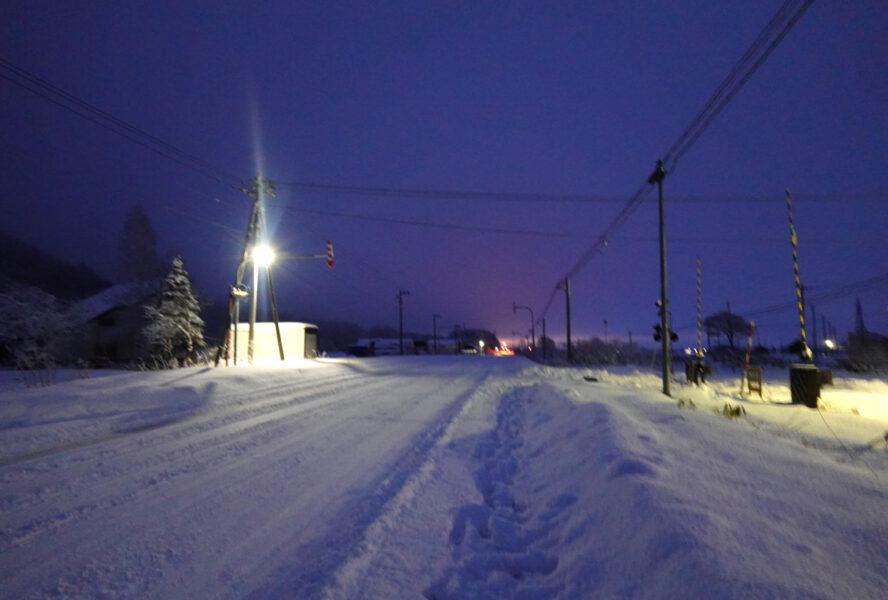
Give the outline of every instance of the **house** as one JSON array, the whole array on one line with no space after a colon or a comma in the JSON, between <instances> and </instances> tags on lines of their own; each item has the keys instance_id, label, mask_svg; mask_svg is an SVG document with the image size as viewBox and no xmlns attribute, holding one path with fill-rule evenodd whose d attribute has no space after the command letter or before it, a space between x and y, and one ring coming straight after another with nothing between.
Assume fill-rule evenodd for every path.
<instances>
[{"instance_id":1,"label":"house","mask_svg":"<svg viewBox=\"0 0 888 600\"><path fill-rule=\"evenodd\" d=\"M137 360L143 347L142 331L146 323L143 306L158 302L163 288L163 280L153 281L140 281L114 285L101 292L74 304L68 311L68 316L77 327L77 333L73 336L69 353L74 357L98 366L131 362Z\"/></svg>"}]
</instances>

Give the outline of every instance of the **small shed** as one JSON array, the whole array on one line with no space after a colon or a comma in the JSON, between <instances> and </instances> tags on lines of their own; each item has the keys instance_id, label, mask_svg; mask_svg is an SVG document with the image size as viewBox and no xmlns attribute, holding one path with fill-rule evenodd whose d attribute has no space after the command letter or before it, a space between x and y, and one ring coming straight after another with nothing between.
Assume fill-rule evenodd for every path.
<instances>
[{"instance_id":1,"label":"small shed","mask_svg":"<svg viewBox=\"0 0 888 600\"><path fill-rule=\"evenodd\" d=\"M300 322L280 322L279 325L285 360L292 359L313 359L318 357L318 327L312 324ZM274 322L256 322L254 332L254 361L270 362L280 361L280 357ZM235 343L233 336L237 335L237 362L246 364L248 355L249 323L240 323L236 329L232 324L232 331L231 348L233 353Z\"/></svg>"}]
</instances>

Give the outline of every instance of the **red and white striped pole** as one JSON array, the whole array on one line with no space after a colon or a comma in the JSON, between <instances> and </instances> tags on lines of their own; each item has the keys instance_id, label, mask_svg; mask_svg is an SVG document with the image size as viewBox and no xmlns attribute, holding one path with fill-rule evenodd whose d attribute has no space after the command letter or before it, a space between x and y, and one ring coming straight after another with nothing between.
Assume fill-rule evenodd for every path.
<instances>
[{"instance_id":1,"label":"red and white striped pole","mask_svg":"<svg viewBox=\"0 0 888 600\"><path fill-rule=\"evenodd\" d=\"M332 268L335 262L334 260L334 256L332 244L331 240L327 240L326 243L327 250L327 254L326 263L328 267Z\"/></svg>"},{"instance_id":2,"label":"red and white striped pole","mask_svg":"<svg viewBox=\"0 0 888 600\"><path fill-rule=\"evenodd\" d=\"M744 365L743 369L745 373L749 368L755 325L754 321L749 321L748 337L747 341L745 358Z\"/></svg>"}]
</instances>

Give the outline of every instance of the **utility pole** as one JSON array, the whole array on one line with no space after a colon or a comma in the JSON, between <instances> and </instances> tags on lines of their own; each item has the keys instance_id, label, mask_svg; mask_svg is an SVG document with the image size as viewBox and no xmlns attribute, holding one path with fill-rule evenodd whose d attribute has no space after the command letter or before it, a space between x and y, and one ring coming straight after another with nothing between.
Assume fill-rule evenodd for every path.
<instances>
[{"instance_id":1,"label":"utility pole","mask_svg":"<svg viewBox=\"0 0 888 600\"><path fill-rule=\"evenodd\" d=\"M434 349L434 353L438 355L438 347L437 326L437 319L441 318L441 315L437 314L433 314L433 329Z\"/></svg>"},{"instance_id":2,"label":"utility pole","mask_svg":"<svg viewBox=\"0 0 888 600\"><path fill-rule=\"evenodd\" d=\"M398 299L399 309L399 354L403 356L403 296L410 295L410 292L405 290L399 290L397 295Z\"/></svg>"},{"instance_id":3,"label":"utility pole","mask_svg":"<svg viewBox=\"0 0 888 600\"><path fill-rule=\"evenodd\" d=\"M571 322L571 316L570 305L571 301L570 284L569 278L565 278L563 282L559 284L558 289L564 290L566 295L566 336L567 360L568 364L572 364Z\"/></svg>"},{"instance_id":4,"label":"utility pole","mask_svg":"<svg viewBox=\"0 0 888 600\"><path fill-rule=\"evenodd\" d=\"M604 341L606 345L608 342L608 332L607 328L608 324L607 318L603 320L604 326Z\"/></svg>"},{"instance_id":5,"label":"utility pole","mask_svg":"<svg viewBox=\"0 0 888 600\"><path fill-rule=\"evenodd\" d=\"M531 348L535 350L535 322L533 310L527 306L518 306L513 300L513 313L517 312L517 309L522 309L530 311L531 323L531 334L532 332Z\"/></svg>"},{"instance_id":6,"label":"utility pole","mask_svg":"<svg viewBox=\"0 0 888 600\"><path fill-rule=\"evenodd\" d=\"M217 350L215 361L216 366L224 353L227 361L229 345L232 336L231 327L234 323L234 363L237 364L237 329L239 318L239 299L247 295L243 281L245 268L248 262L252 261L253 273L253 285L249 293L251 297L250 316L250 324L248 338L248 362L252 364L253 356L255 319L258 291L258 272L259 264L256 256L265 227L265 221L262 198L265 194L274 197L274 183L258 174L252 181L250 188L243 187L241 191L248 195L253 201L252 209L241 251L241 256L236 273L235 282L229 289L228 311L226 317L226 324L221 343ZM282 355L282 345L277 314L277 309L272 287L268 279L279 349Z\"/></svg>"},{"instance_id":7,"label":"utility pole","mask_svg":"<svg viewBox=\"0 0 888 600\"><path fill-rule=\"evenodd\" d=\"M539 320L542 326L542 356L544 363L547 355L547 348L546 350L547 345L546 336L547 338L546 329L546 320L544 317Z\"/></svg>"},{"instance_id":8,"label":"utility pole","mask_svg":"<svg viewBox=\"0 0 888 600\"><path fill-rule=\"evenodd\" d=\"M816 310L815 305L811 302L812 326L812 351L815 355L818 350L818 334L816 314Z\"/></svg>"},{"instance_id":9,"label":"utility pole","mask_svg":"<svg viewBox=\"0 0 888 600\"><path fill-rule=\"evenodd\" d=\"M670 333L668 319L668 308L666 262L666 251L664 221L663 186L663 181L667 173L662 159L659 159L655 171L648 178L648 184L657 184L658 189L660 270L660 316L662 352L662 379L663 386L662 390L665 395L671 396L670 386L671 370Z\"/></svg>"}]
</instances>

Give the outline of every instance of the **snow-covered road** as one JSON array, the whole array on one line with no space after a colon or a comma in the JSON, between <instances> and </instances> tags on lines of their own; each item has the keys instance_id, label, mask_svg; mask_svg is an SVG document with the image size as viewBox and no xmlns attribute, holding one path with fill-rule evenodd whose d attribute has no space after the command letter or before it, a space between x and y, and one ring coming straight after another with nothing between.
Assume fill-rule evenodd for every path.
<instances>
[{"instance_id":1,"label":"snow-covered road","mask_svg":"<svg viewBox=\"0 0 888 600\"><path fill-rule=\"evenodd\" d=\"M206 369L121 374L70 381L47 388L0 392L0 598L504 598L681 597L880 598L888 591L888 452L860 447L860 460L852 460L827 436L785 427L785 418L768 413L785 409L799 423L811 417L802 406L748 404L749 417L739 422L716 416L709 409L723 399L716 392L682 391L699 411L659 396L650 376L598 376L602 381L587 383L579 370L542 368L523 360L468 357L407 358L320 361L290 368ZM835 415L840 426L878 432L888 429L888 422L858 415Z\"/></svg>"}]
</instances>

